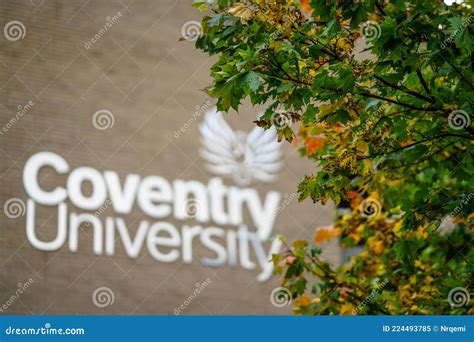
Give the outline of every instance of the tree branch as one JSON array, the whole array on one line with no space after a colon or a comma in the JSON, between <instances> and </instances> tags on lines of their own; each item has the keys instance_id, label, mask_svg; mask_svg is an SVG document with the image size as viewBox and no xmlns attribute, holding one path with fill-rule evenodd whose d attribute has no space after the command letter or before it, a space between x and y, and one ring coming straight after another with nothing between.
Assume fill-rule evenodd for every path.
<instances>
[{"instance_id":1,"label":"tree branch","mask_svg":"<svg viewBox=\"0 0 474 342\"><path fill-rule=\"evenodd\" d=\"M450 133L446 133L444 134L438 135L430 138L417 141L414 142L410 144L396 148L390 151L379 153L372 155L367 155L359 157L357 157L358 160L362 160L380 156L392 154L409 148L414 146L428 142L430 142L437 139L450 136L455 137L457 137L469 140L474 140L474 136L465 136L457 134Z\"/></svg>"},{"instance_id":2,"label":"tree branch","mask_svg":"<svg viewBox=\"0 0 474 342\"><path fill-rule=\"evenodd\" d=\"M447 59L443 57L444 60L460 75L463 80L471 86L471 88L474 88L474 86L464 75L458 68ZM441 57L441 54L440 55Z\"/></svg>"},{"instance_id":3,"label":"tree branch","mask_svg":"<svg viewBox=\"0 0 474 342\"><path fill-rule=\"evenodd\" d=\"M426 92L426 93L431 95L431 92L427 85L427 84L424 78L420 69L416 69L418 70L416 72L421 83Z\"/></svg>"},{"instance_id":4,"label":"tree branch","mask_svg":"<svg viewBox=\"0 0 474 342\"><path fill-rule=\"evenodd\" d=\"M388 102L392 103L409 108L420 111L438 111L439 109L440 108L432 107L425 107L427 108L414 106L409 104L390 99L374 94L362 92L363 93L358 93L362 96L379 99Z\"/></svg>"},{"instance_id":5,"label":"tree branch","mask_svg":"<svg viewBox=\"0 0 474 342\"><path fill-rule=\"evenodd\" d=\"M411 110L410 109L406 110L400 111L383 116L380 118L379 119L374 125L372 129L375 129L379 123L383 120L387 118L395 115L400 114L407 112L408 112Z\"/></svg>"},{"instance_id":6,"label":"tree branch","mask_svg":"<svg viewBox=\"0 0 474 342\"><path fill-rule=\"evenodd\" d=\"M383 16L387 15L386 14L385 11L384 11L382 6L379 4L377 0L375 2L375 4L376 8L380 11Z\"/></svg>"},{"instance_id":7,"label":"tree branch","mask_svg":"<svg viewBox=\"0 0 474 342\"><path fill-rule=\"evenodd\" d=\"M388 81L377 75L373 76L382 83L395 89L399 90L403 92L411 95L428 102L431 103L433 102L433 98L425 96L417 92L411 90L403 86L399 86Z\"/></svg>"}]
</instances>

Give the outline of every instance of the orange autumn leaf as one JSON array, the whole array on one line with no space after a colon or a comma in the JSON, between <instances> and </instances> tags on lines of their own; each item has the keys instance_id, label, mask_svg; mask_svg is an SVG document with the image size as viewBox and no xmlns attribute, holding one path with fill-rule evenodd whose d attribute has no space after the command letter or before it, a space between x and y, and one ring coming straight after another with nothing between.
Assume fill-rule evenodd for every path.
<instances>
[{"instance_id":1,"label":"orange autumn leaf","mask_svg":"<svg viewBox=\"0 0 474 342\"><path fill-rule=\"evenodd\" d=\"M405 147L411 144L413 144L413 141L409 140L408 141L402 142L400 142L400 146L403 147Z\"/></svg>"},{"instance_id":2,"label":"orange autumn leaf","mask_svg":"<svg viewBox=\"0 0 474 342\"><path fill-rule=\"evenodd\" d=\"M375 243L374 242L373 250L374 254L378 256L382 254L383 249L384 245L383 246L383 241L379 241Z\"/></svg>"},{"instance_id":3,"label":"orange autumn leaf","mask_svg":"<svg viewBox=\"0 0 474 342\"><path fill-rule=\"evenodd\" d=\"M311 298L306 294L301 295L298 299L294 300L294 305L297 306L307 306L311 304Z\"/></svg>"},{"instance_id":4,"label":"orange autumn leaf","mask_svg":"<svg viewBox=\"0 0 474 342\"><path fill-rule=\"evenodd\" d=\"M360 203L362 200L362 195L359 193L355 191L348 191L347 194L347 196L350 202L352 208L356 208Z\"/></svg>"},{"instance_id":5,"label":"orange autumn leaf","mask_svg":"<svg viewBox=\"0 0 474 342\"><path fill-rule=\"evenodd\" d=\"M321 227L317 229L315 237L315 242L318 244L322 243L328 240L330 240L339 235L340 231L339 229L331 227Z\"/></svg>"},{"instance_id":6,"label":"orange autumn leaf","mask_svg":"<svg viewBox=\"0 0 474 342\"><path fill-rule=\"evenodd\" d=\"M293 248L298 249L306 247L308 243L307 242L306 240L297 240L293 242Z\"/></svg>"},{"instance_id":7,"label":"orange autumn leaf","mask_svg":"<svg viewBox=\"0 0 474 342\"><path fill-rule=\"evenodd\" d=\"M345 126L343 125L339 122L335 125L334 125L331 127L335 132L340 133L344 131Z\"/></svg>"},{"instance_id":8,"label":"orange autumn leaf","mask_svg":"<svg viewBox=\"0 0 474 342\"><path fill-rule=\"evenodd\" d=\"M347 236L350 238L354 241L355 244L358 244L360 242L361 238L361 236L357 234L353 233L351 233Z\"/></svg>"},{"instance_id":9,"label":"orange autumn leaf","mask_svg":"<svg viewBox=\"0 0 474 342\"><path fill-rule=\"evenodd\" d=\"M316 127L321 128L321 129L326 127L327 126L325 122L318 122L317 124L316 122Z\"/></svg>"},{"instance_id":10,"label":"orange autumn leaf","mask_svg":"<svg viewBox=\"0 0 474 342\"><path fill-rule=\"evenodd\" d=\"M326 63L325 59L323 57L319 57L317 61L315 63L315 67L317 68Z\"/></svg>"},{"instance_id":11,"label":"orange autumn leaf","mask_svg":"<svg viewBox=\"0 0 474 342\"><path fill-rule=\"evenodd\" d=\"M309 0L301 0L302 7L303 11L309 14L312 13L313 9L311 8L309 4Z\"/></svg>"},{"instance_id":12,"label":"orange autumn leaf","mask_svg":"<svg viewBox=\"0 0 474 342\"><path fill-rule=\"evenodd\" d=\"M321 149L325 144L325 140L324 135L318 135L314 136L310 136L305 139L304 144L308 155L311 155Z\"/></svg>"}]
</instances>

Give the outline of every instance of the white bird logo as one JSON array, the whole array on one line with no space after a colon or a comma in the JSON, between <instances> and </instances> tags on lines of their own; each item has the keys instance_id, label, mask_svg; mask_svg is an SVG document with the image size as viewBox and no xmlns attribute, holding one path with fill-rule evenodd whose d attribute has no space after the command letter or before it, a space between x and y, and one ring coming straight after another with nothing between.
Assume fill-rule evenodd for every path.
<instances>
[{"instance_id":1,"label":"white bird logo","mask_svg":"<svg viewBox=\"0 0 474 342\"><path fill-rule=\"evenodd\" d=\"M238 185L245 186L254 181L270 182L276 179L276 174L280 169L282 165L279 160L281 153L281 143L277 141L277 131L272 127L266 130L256 126L249 134L241 131L234 131L227 123L220 112L215 107L206 112L203 122L199 128L202 135L202 147L199 154L207 161L207 169L216 175L231 176Z\"/></svg>"}]
</instances>

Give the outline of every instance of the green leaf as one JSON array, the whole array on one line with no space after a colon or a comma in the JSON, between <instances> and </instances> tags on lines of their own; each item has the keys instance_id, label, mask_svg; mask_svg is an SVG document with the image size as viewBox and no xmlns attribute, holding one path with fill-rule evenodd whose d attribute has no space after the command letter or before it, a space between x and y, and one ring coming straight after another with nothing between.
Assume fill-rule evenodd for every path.
<instances>
[{"instance_id":1,"label":"green leaf","mask_svg":"<svg viewBox=\"0 0 474 342\"><path fill-rule=\"evenodd\" d=\"M251 91L255 92L260 86L260 75L256 73L251 71L247 73L244 78L244 81Z\"/></svg>"}]
</instances>

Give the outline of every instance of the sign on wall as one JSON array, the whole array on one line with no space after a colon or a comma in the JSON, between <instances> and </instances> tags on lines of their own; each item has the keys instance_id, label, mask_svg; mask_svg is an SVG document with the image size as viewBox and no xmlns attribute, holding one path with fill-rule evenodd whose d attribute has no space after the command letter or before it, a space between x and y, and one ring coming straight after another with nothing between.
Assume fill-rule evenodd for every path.
<instances>
[{"instance_id":1,"label":"sign on wall","mask_svg":"<svg viewBox=\"0 0 474 342\"><path fill-rule=\"evenodd\" d=\"M211 172L233 179L236 185L229 184L220 177L213 177L206 183L194 180L166 179L159 175L143 176L133 173L126 174L122 182L119 174L112 170L100 171L90 166L83 166L72 169L65 157L50 151L39 152L28 158L23 171L23 183L28 196L26 226L27 239L34 248L44 251L55 251L66 245L70 252L80 253L79 241L80 227L84 224L91 227L93 234L93 250L96 255L113 256L117 248L124 248L129 258L136 258L144 248L157 262L168 263L179 261L190 263L194 262L193 241L197 240L215 256L201 258L200 262L207 266L238 265L244 269L258 271L257 280L266 281L272 273L271 255L278 252L282 246L280 240L272 237L272 232L282 197L278 191L270 191L261 197L255 188L247 186L253 181L273 181L279 168L280 145L276 140L276 131L254 128L249 134L232 130L220 113L213 109L207 112L200 128L203 143L201 154ZM46 242L36 232L35 212L45 206L57 208L57 224L55 238ZM41 169L67 176L66 182L51 189L44 189L39 185L38 176ZM127 217L136 206L149 218L137 223L136 234L130 233ZM104 216L100 214L110 205L115 215ZM91 184L92 192L86 195L83 190L86 183ZM170 217L183 224L178 226L169 222ZM250 221L244 221L244 211L250 213Z\"/></svg>"}]
</instances>

